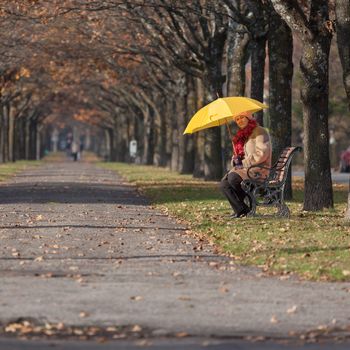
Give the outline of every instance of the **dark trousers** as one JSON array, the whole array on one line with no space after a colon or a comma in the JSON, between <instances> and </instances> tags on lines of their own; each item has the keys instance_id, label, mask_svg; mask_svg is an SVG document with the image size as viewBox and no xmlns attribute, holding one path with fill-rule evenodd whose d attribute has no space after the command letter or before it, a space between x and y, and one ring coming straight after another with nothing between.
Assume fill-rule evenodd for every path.
<instances>
[{"instance_id":1,"label":"dark trousers","mask_svg":"<svg viewBox=\"0 0 350 350\"><path fill-rule=\"evenodd\" d=\"M232 172L225 175L223 179L221 180L220 187L222 191L227 198L231 206L235 213L240 214L244 212L244 211L248 212L249 210L248 206L244 202L246 195L240 184L243 180L239 174Z\"/></svg>"}]
</instances>

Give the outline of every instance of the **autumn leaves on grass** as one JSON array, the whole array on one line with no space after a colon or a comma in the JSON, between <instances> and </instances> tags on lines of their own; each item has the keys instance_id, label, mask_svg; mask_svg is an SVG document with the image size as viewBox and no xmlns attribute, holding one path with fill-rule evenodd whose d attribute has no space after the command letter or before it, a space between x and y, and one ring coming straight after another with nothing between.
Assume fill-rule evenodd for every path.
<instances>
[{"instance_id":1,"label":"autumn leaves on grass","mask_svg":"<svg viewBox=\"0 0 350 350\"><path fill-rule=\"evenodd\" d=\"M297 180L293 185L294 191L294 200L288 203L292 214L290 220L275 218L247 218L237 221L231 221L226 218L229 209L215 182L210 183L195 179L188 175L181 175L162 168L116 163L105 163L100 165L117 171L127 180L137 185L143 194L150 198L155 206L187 223L193 231L208 236L221 252L231 256L240 263L245 264L258 265L266 274L278 274L281 278L286 279L296 273L302 278L314 280L350 281L350 227L344 223L342 214L346 207L347 190L346 186L334 186L335 209L316 213L302 211L303 189L301 181Z\"/></svg>"}]
</instances>

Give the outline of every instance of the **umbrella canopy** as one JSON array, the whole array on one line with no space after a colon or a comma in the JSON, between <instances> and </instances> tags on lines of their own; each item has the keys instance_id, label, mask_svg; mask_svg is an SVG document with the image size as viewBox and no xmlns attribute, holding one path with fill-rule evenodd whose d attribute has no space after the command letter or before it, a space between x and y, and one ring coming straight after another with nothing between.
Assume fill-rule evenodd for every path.
<instances>
[{"instance_id":1,"label":"umbrella canopy","mask_svg":"<svg viewBox=\"0 0 350 350\"><path fill-rule=\"evenodd\" d=\"M253 113L265 108L268 108L268 106L256 100L245 97L226 97L224 98L219 98L200 109L191 119L184 132L184 134L190 134L205 129L217 126L219 126L231 121L233 116L237 116L244 112L248 112Z\"/></svg>"}]
</instances>

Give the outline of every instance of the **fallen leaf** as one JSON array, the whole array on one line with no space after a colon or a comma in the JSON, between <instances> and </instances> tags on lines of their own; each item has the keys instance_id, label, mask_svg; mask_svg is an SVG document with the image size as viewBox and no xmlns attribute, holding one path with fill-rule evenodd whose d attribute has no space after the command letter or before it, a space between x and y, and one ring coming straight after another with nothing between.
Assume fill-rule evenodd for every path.
<instances>
[{"instance_id":1,"label":"fallen leaf","mask_svg":"<svg viewBox=\"0 0 350 350\"><path fill-rule=\"evenodd\" d=\"M139 332L143 329L138 325L134 325L131 330L133 332Z\"/></svg>"},{"instance_id":2,"label":"fallen leaf","mask_svg":"<svg viewBox=\"0 0 350 350\"><path fill-rule=\"evenodd\" d=\"M271 323L275 324L279 322L275 315L273 315L270 320Z\"/></svg>"},{"instance_id":3,"label":"fallen leaf","mask_svg":"<svg viewBox=\"0 0 350 350\"><path fill-rule=\"evenodd\" d=\"M228 293L229 291L230 290L226 287L223 287L219 288L219 291L222 293Z\"/></svg>"},{"instance_id":4,"label":"fallen leaf","mask_svg":"<svg viewBox=\"0 0 350 350\"><path fill-rule=\"evenodd\" d=\"M185 332L179 332L174 335L178 338L180 338L187 337L189 334Z\"/></svg>"},{"instance_id":5,"label":"fallen leaf","mask_svg":"<svg viewBox=\"0 0 350 350\"><path fill-rule=\"evenodd\" d=\"M297 306L295 305L293 306L292 307L287 309L287 313L290 314L292 314L296 312L297 308Z\"/></svg>"},{"instance_id":6,"label":"fallen leaf","mask_svg":"<svg viewBox=\"0 0 350 350\"><path fill-rule=\"evenodd\" d=\"M176 271L172 273L172 276L176 277L181 276L183 275L179 272Z\"/></svg>"}]
</instances>

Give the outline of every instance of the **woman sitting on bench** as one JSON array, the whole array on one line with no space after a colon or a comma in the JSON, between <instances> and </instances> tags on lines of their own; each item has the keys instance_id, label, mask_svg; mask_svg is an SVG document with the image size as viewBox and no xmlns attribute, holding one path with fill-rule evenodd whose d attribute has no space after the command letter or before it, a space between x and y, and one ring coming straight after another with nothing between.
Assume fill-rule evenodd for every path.
<instances>
[{"instance_id":1,"label":"woman sitting on bench","mask_svg":"<svg viewBox=\"0 0 350 350\"><path fill-rule=\"evenodd\" d=\"M250 166L258 164L269 168L271 167L271 157L272 149L269 135L267 131L256 122L251 113L243 113L232 118L240 128L232 141L234 146L235 154L232 158L231 164L233 168L222 178L220 185L221 189L227 198L233 210L232 218L239 218L244 217L249 213L250 209L244 202L246 195L240 184L243 180L248 178L247 171ZM268 175L261 170L259 176L264 177Z\"/></svg>"}]
</instances>

